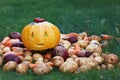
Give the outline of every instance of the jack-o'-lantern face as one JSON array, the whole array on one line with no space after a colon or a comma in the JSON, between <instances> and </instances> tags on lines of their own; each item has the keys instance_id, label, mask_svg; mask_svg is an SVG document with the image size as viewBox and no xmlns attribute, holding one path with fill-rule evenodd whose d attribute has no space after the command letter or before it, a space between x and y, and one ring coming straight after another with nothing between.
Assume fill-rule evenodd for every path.
<instances>
[{"instance_id":1,"label":"jack-o'-lantern face","mask_svg":"<svg viewBox=\"0 0 120 80\"><path fill-rule=\"evenodd\" d=\"M38 21L34 20L36 21L25 26L23 30L22 31L22 40L26 48L28 48L30 50L44 50L53 48L59 43L60 37L60 32L58 28L54 25L42 19L43 20L42 22L40 18Z\"/></svg>"}]
</instances>

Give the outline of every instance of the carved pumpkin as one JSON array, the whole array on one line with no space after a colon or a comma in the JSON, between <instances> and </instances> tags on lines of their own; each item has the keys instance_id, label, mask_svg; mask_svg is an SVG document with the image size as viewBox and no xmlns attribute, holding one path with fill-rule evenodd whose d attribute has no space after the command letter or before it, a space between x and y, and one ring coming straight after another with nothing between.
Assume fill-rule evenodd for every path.
<instances>
[{"instance_id":1,"label":"carved pumpkin","mask_svg":"<svg viewBox=\"0 0 120 80\"><path fill-rule=\"evenodd\" d=\"M28 48L30 50L45 50L50 49L54 47L59 43L60 39L60 32L58 28L54 25L52 23L48 22L43 19L37 18L36 19L35 17L34 22L30 23L31 24L26 25L22 31L22 40L26 48Z\"/></svg>"}]
</instances>

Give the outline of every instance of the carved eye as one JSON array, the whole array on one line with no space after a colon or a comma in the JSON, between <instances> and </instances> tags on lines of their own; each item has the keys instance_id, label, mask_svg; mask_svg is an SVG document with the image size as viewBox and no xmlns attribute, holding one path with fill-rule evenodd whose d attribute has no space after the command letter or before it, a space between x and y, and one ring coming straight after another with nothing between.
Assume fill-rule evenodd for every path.
<instances>
[{"instance_id":1,"label":"carved eye","mask_svg":"<svg viewBox=\"0 0 120 80\"><path fill-rule=\"evenodd\" d=\"M45 37L49 36L48 35L47 31L45 31L44 34Z\"/></svg>"},{"instance_id":2,"label":"carved eye","mask_svg":"<svg viewBox=\"0 0 120 80\"><path fill-rule=\"evenodd\" d=\"M31 36L33 39L34 37L34 33L32 31Z\"/></svg>"}]
</instances>

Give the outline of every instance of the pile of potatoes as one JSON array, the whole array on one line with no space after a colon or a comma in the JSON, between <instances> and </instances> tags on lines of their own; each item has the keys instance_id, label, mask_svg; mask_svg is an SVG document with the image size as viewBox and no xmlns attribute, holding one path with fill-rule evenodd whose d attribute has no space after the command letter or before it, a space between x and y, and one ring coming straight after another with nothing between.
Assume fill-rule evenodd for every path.
<instances>
[{"instance_id":1,"label":"pile of potatoes","mask_svg":"<svg viewBox=\"0 0 120 80\"><path fill-rule=\"evenodd\" d=\"M104 69L110 69L114 68L114 66L118 65L119 61L119 57L115 54L111 53L104 53L103 50L107 45L108 44L107 39L111 38L110 37L105 35L99 36L96 35L88 36L89 35L85 32L84 32L77 34L78 33L61 34L61 38L59 43L58 46L57 46L51 50L43 53L40 52L42 51L35 51L33 52L24 47L24 45L22 42L20 33L16 32L11 32L10 35L4 38L3 39L0 43L0 66L2 67L3 71L5 71L7 72L12 70L15 71L20 74L24 74L28 72L28 70L32 70L34 74L38 74L38 75L50 73L53 69L53 67L57 67L60 71L65 72L75 73L86 72L91 69L95 69L99 70ZM15 36L12 36L13 35Z\"/></svg>"}]
</instances>

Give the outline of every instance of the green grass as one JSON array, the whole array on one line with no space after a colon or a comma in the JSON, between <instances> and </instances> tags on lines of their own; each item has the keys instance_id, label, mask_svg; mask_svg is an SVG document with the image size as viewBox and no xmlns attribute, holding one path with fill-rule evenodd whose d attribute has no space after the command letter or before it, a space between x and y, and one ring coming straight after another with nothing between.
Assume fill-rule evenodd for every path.
<instances>
[{"instance_id":1,"label":"green grass","mask_svg":"<svg viewBox=\"0 0 120 80\"><path fill-rule=\"evenodd\" d=\"M23 27L27 24L31 22L32 22L35 17L42 17L46 19L47 21L51 22L59 27L62 33L76 32L79 33L85 31L86 31L91 35L109 34L118 37L120 37L120 31L119 33L120 27L120 0L0 0L0 40L11 32L16 31L21 32ZM43 75L37 76L39 75L35 75L30 71L24 75L20 75L16 73L13 71L8 73L4 72L0 69L0 80L9 80L7 79L14 80L119 80L120 73L120 69L119 68L115 68L111 70L99 70L101 71L94 70L90 70L90 71L86 73L74 74L66 73L62 73L57 69L56 68L49 74ZM114 53L120 56L120 44L118 44L115 40L111 40L110 42L109 40L109 44L104 50L104 52L109 52ZM115 30L118 29L118 31Z\"/></svg>"}]
</instances>

